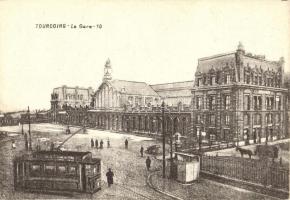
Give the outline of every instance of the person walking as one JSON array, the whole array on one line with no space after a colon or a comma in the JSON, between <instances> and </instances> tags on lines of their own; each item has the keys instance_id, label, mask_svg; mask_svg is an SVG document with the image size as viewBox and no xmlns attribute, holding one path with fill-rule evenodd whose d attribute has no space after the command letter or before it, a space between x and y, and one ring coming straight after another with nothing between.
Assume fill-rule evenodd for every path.
<instances>
[{"instance_id":1,"label":"person walking","mask_svg":"<svg viewBox=\"0 0 290 200\"><path fill-rule=\"evenodd\" d=\"M125 143L125 149L128 149L128 140L126 138Z\"/></svg>"},{"instance_id":2,"label":"person walking","mask_svg":"<svg viewBox=\"0 0 290 200\"><path fill-rule=\"evenodd\" d=\"M110 185L113 184L113 180L114 174L111 170L111 168L109 168L107 174L106 172L108 187L112 186Z\"/></svg>"},{"instance_id":3,"label":"person walking","mask_svg":"<svg viewBox=\"0 0 290 200\"><path fill-rule=\"evenodd\" d=\"M15 141L13 139L12 141L12 149L15 149L16 147Z\"/></svg>"},{"instance_id":4,"label":"person walking","mask_svg":"<svg viewBox=\"0 0 290 200\"><path fill-rule=\"evenodd\" d=\"M107 144L107 148L110 148L110 141L108 137Z\"/></svg>"},{"instance_id":5,"label":"person walking","mask_svg":"<svg viewBox=\"0 0 290 200\"><path fill-rule=\"evenodd\" d=\"M97 138L95 141L95 147L98 149L99 144Z\"/></svg>"},{"instance_id":6,"label":"person walking","mask_svg":"<svg viewBox=\"0 0 290 200\"><path fill-rule=\"evenodd\" d=\"M94 148L94 141L95 140L91 139L91 148Z\"/></svg>"},{"instance_id":7,"label":"person walking","mask_svg":"<svg viewBox=\"0 0 290 200\"><path fill-rule=\"evenodd\" d=\"M100 143L100 149L103 149L103 140L101 140Z\"/></svg>"},{"instance_id":8,"label":"person walking","mask_svg":"<svg viewBox=\"0 0 290 200\"><path fill-rule=\"evenodd\" d=\"M144 149L142 145L140 151L141 157L143 157L143 155Z\"/></svg>"},{"instance_id":9,"label":"person walking","mask_svg":"<svg viewBox=\"0 0 290 200\"><path fill-rule=\"evenodd\" d=\"M151 158L150 160L149 155L146 160L146 165L148 172L150 170L151 164Z\"/></svg>"}]
</instances>

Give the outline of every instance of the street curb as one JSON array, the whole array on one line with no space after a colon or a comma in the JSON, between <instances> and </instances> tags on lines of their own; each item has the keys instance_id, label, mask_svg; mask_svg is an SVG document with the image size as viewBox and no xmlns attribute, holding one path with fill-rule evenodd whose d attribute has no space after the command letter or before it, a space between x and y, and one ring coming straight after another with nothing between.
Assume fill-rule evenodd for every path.
<instances>
[{"instance_id":1,"label":"street curb","mask_svg":"<svg viewBox=\"0 0 290 200\"><path fill-rule=\"evenodd\" d=\"M152 184L152 175L155 175L153 174L159 171L156 171L151 173L147 176L146 183L149 187L157 192L165 195L173 199L178 200L182 200L184 199L175 196L169 193L163 192L165 191L160 190L155 186Z\"/></svg>"}]
</instances>

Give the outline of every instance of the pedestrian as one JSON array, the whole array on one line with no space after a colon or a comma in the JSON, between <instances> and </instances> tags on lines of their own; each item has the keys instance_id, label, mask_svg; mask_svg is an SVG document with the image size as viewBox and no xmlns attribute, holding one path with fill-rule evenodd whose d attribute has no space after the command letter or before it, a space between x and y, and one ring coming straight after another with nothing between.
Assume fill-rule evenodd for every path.
<instances>
[{"instance_id":1,"label":"pedestrian","mask_svg":"<svg viewBox=\"0 0 290 200\"><path fill-rule=\"evenodd\" d=\"M12 149L15 149L16 147L15 141L13 139L12 141Z\"/></svg>"},{"instance_id":2,"label":"pedestrian","mask_svg":"<svg viewBox=\"0 0 290 200\"><path fill-rule=\"evenodd\" d=\"M148 172L150 170L151 162L151 158L150 160L149 155L146 160L146 165Z\"/></svg>"},{"instance_id":3,"label":"pedestrian","mask_svg":"<svg viewBox=\"0 0 290 200\"><path fill-rule=\"evenodd\" d=\"M126 138L125 143L125 149L128 149L128 140Z\"/></svg>"},{"instance_id":4,"label":"pedestrian","mask_svg":"<svg viewBox=\"0 0 290 200\"><path fill-rule=\"evenodd\" d=\"M95 140L91 139L91 148L94 148L94 141Z\"/></svg>"},{"instance_id":5,"label":"pedestrian","mask_svg":"<svg viewBox=\"0 0 290 200\"><path fill-rule=\"evenodd\" d=\"M140 151L141 157L143 157L143 153L144 149L142 145Z\"/></svg>"},{"instance_id":6,"label":"pedestrian","mask_svg":"<svg viewBox=\"0 0 290 200\"><path fill-rule=\"evenodd\" d=\"M107 144L107 148L110 148L110 141L108 137Z\"/></svg>"},{"instance_id":7,"label":"pedestrian","mask_svg":"<svg viewBox=\"0 0 290 200\"><path fill-rule=\"evenodd\" d=\"M103 149L103 140L101 140L100 143L100 149Z\"/></svg>"},{"instance_id":8,"label":"pedestrian","mask_svg":"<svg viewBox=\"0 0 290 200\"><path fill-rule=\"evenodd\" d=\"M38 137L37 142L36 150L39 151L41 150L40 143L40 139Z\"/></svg>"},{"instance_id":9,"label":"pedestrian","mask_svg":"<svg viewBox=\"0 0 290 200\"><path fill-rule=\"evenodd\" d=\"M95 147L98 149L99 144L97 138L95 141Z\"/></svg>"},{"instance_id":10,"label":"pedestrian","mask_svg":"<svg viewBox=\"0 0 290 200\"><path fill-rule=\"evenodd\" d=\"M109 168L107 174L106 172L108 187L112 186L110 185L113 184L113 180L114 174L111 170L111 168Z\"/></svg>"},{"instance_id":11,"label":"pedestrian","mask_svg":"<svg viewBox=\"0 0 290 200\"><path fill-rule=\"evenodd\" d=\"M54 144L55 143L51 142L50 149L50 151L53 151L54 149Z\"/></svg>"}]
</instances>

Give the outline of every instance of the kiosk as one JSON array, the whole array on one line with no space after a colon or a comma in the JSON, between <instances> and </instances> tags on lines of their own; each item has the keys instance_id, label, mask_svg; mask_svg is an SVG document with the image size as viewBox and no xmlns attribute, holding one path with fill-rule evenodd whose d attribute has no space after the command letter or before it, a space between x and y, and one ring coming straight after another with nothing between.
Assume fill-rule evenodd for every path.
<instances>
[{"instance_id":1,"label":"kiosk","mask_svg":"<svg viewBox=\"0 0 290 200\"><path fill-rule=\"evenodd\" d=\"M200 168L200 157L197 155L190 154L178 152L175 152L175 153L177 157L176 163L177 167L177 181L184 183L189 183L198 179L199 178Z\"/></svg>"}]
</instances>

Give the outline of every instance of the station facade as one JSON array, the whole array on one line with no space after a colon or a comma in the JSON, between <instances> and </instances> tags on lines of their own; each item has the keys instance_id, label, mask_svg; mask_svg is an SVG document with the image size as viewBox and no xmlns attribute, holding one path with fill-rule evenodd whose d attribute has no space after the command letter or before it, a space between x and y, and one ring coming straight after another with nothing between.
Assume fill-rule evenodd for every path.
<instances>
[{"instance_id":1,"label":"station facade","mask_svg":"<svg viewBox=\"0 0 290 200\"><path fill-rule=\"evenodd\" d=\"M109 58L105 63L103 81L92 95L90 107L70 108L54 110L57 115L54 120L62 123L79 125L86 124L91 127L106 130L128 132L136 134L161 136L162 124L161 103L165 101L165 132L170 140L179 132L183 148L191 148L201 142L209 145L240 142L241 145L275 140L284 138L288 136L287 124L289 119L286 110L287 90L284 86L284 59L282 58L278 61L267 61L264 56L253 55L245 52L243 45L239 44L236 51L212 56L199 59L194 81L178 82L150 85L145 82L141 82L113 79L111 62Z\"/></svg>"}]
</instances>

